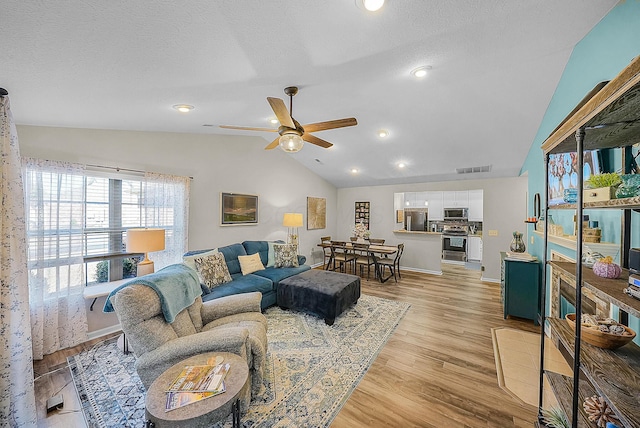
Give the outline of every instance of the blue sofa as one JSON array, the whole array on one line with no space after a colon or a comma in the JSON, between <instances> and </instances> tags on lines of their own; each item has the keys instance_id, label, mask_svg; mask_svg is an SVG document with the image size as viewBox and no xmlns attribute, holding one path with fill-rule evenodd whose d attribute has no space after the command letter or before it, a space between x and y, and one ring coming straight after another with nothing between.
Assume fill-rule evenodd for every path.
<instances>
[{"instance_id":1,"label":"blue sofa","mask_svg":"<svg viewBox=\"0 0 640 428\"><path fill-rule=\"evenodd\" d=\"M242 274L238 256L251 255L258 252L263 265L268 266L269 241L245 241L240 244L238 243L222 247L218 247L218 251L224 254L225 260L233 281L216 286L211 290L201 284L203 293L202 300L206 301L231 295L258 291L262 293L261 310L276 304L277 286L281 280L308 270L310 266L303 264L307 261L305 256L298 255L299 267L283 268L268 267L263 270L246 275ZM184 256L191 256L211 251L211 249L186 252ZM279 244L283 241L274 241Z\"/></svg>"}]
</instances>

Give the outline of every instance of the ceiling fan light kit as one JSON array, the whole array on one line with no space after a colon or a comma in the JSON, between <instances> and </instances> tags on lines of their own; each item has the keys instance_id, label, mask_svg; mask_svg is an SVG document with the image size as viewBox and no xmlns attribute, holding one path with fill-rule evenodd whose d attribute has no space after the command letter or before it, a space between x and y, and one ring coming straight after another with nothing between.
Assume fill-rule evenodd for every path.
<instances>
[{"instance_id":1,"label":"ceiling fan light kit","mask_svg":"<svg viewBox=\"0 0 640 428\"><path fill-rule=\"evenodd\" d=\"M294 153L300 151L305 143L302 138L296 134L286 134L279 137L279 144L282 149L286 152L290 153Z\"/></svg>"},{"instance_id":2,"label":"ceiling fan light kit","mask_svg":"<svg viewBox=\"0 0 640 428\"><path fill-rule=\"evenodd\" d=\"M302 126L292 117L293 107L293 97L298 93L298 88L294 86L284 88L285 93L290 99L290 104L288 112L284 100L277 98L267 97L267 100L271 107L280 125L278 129L222 125L219 126L224 129L245 130L267 132L277 132L281 136L276 138L268 145L264 148L267 150L273 149L279 145L285 152L294 153L301 150L305 141L323 148L330 148L334 144L310 134L314 132L358 125L356 118L348 118L314 123Z\"/></svg>"}]
</instances>

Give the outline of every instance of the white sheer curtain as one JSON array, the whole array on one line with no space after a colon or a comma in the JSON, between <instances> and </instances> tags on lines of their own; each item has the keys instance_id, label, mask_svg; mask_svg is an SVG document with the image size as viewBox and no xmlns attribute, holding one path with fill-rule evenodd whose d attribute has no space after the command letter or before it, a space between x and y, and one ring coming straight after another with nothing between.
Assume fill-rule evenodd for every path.
<instances>
[{"instance_id":1,"label":"white sheer curtain","mask_svg":"<svg viewBox=\"0 0 640 428\"><path fill-rule=\"evenodd\" d=\"M24 158L24 168L27 234L28 244L30 306L34 358L40 359L45 355L87 341L87 323L83 296L84 276L83 246L84 238L84 166L68 163Z\"/></svg>"},{"instance_id":2,"label":"white sheer curtain","mask_svg":"<svg viewBox=\"0 0 640 428\"><path fill-rule=\"evenodd\" d=\"M156 271L165 266L182 261L182 255L187 251L188 233L190 178L186 177L147 172L145 176L146 183L145 188L143 222L142 227L159 227L165 229L165 250L160 252L152 253L148 256L154 261Z\"/></svg>"},{"instance_id":3,"label":"white sheer curtain","mask_svg":"<svg viewBox=\"0 0 640 428\"><path fill-rule=\"evenodd\" d=\"M0 172L1 176L0 189L2 200L0 208L0 260L1 264L0 275L0 426L25 427L37 425L33 378L33 365L31 341L26 243L23 188L18 139L10 108L9 98L0 96Z\"/></svg>"}]
</instances>

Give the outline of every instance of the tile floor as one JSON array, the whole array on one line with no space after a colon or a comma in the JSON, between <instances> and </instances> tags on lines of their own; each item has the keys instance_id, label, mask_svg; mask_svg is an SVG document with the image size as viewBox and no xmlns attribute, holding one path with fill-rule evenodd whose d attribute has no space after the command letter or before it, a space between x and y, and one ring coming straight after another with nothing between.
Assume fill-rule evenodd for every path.
<instances>
[{"instance_id":1,"label":"tile floor","mask_svg":"<svg viewBox=\"0 0 640 428\"><path fill-rule=\"evenodd\" d=\"M538 396L540 356L540 335L509 328L492 328L496 366L498 373L498 382L501 388L522 401L535 407L538 405ZM566 375L572 376L572 370L563 357L550 340L546 337L545 350L545 369ZM557 401L546 385L544 389L543 407L548 408L552 406L557 406Z\"/></svg>"}]
</instances>

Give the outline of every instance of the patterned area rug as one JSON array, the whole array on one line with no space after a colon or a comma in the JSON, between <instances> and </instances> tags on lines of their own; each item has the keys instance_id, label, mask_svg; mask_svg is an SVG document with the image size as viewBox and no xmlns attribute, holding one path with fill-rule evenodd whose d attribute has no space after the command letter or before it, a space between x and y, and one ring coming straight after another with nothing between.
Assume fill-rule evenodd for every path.
<instances>
[{"instance_id":1,"label":"patterned area rug","mask_svg":"<svg viewBox=\"0 0 640 428\"><path fill-rule=\"evenodd\" d=\"M284 311L274 306L265 312L268 320L268 365L265 375L266 388L262 394L253 397L249 409L242 419L243 427L326 427L330 424L368 369L408 309L409 304L363 295L357 304L337 318L333 326L327 326L323 320L311 315L290 311ZM68 359L88 427L144 427L144 388L135 371L133 354L125 355L118 349L115 339L110 339L85 352ZM230 418L214 427L231 427L232 422Z\"/></svg>"}]
</instances>

